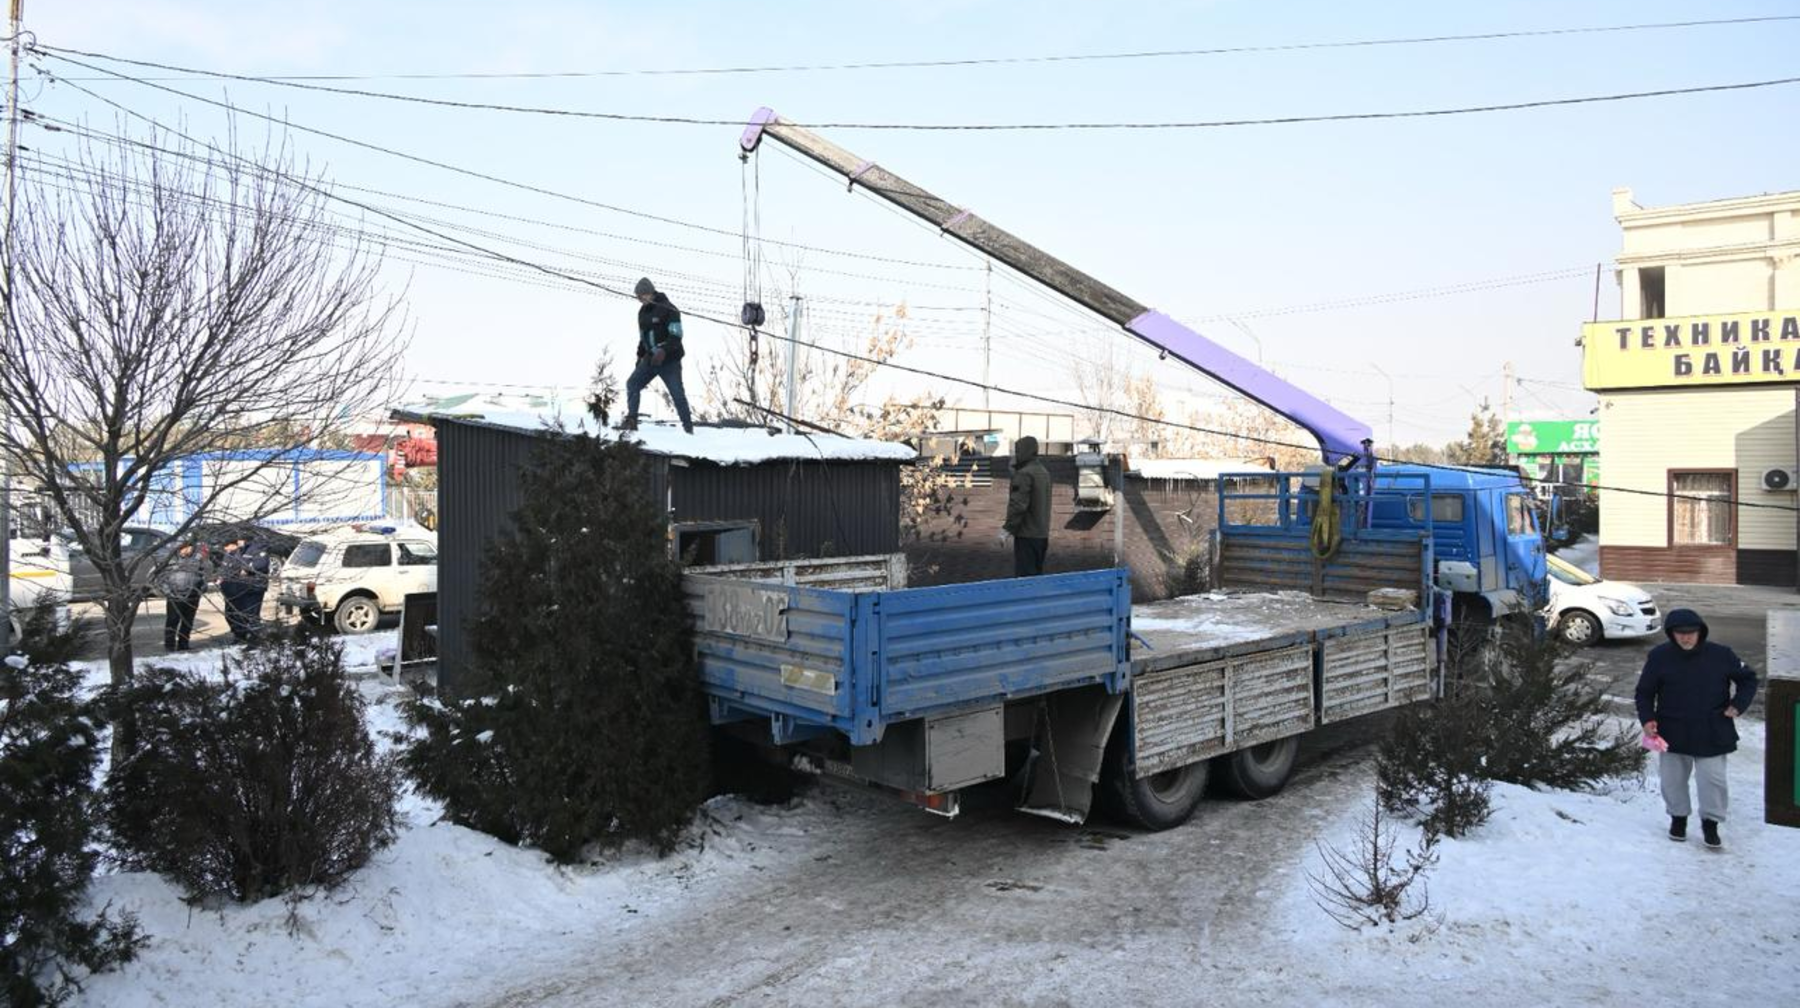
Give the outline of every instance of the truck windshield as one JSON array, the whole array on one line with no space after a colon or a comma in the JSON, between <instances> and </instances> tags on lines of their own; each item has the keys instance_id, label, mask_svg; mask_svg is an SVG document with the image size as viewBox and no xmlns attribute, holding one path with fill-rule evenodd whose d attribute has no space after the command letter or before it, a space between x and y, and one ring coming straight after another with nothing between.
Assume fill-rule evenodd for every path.
<instances>
[{"instance_id":1,"label":"truck windshield","mask_svg":"<svg viewBox=\"0 0 1800 1008\"><path fill-rule=\"evenodd\" d=\"M1598 583L1600 579L1554 555L1548 555L1546 559L1548 574L1561 583L1578 586Z\"/></svg>"}]
</instances>

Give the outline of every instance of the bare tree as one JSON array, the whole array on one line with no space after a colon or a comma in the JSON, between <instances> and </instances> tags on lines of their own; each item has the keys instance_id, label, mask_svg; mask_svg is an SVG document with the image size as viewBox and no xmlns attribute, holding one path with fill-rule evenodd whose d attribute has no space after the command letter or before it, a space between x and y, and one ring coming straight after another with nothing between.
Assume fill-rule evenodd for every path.
<instances>
[{"instance_id":1,"label":"bare tree","mask_svg":"<svg viewBox=\"0 0 1800 1008\"><path fill-rule=\"evenodd\" d=\"M16 238L16 292L6 306L0 401L12 421L0 433L0 451L15 478L38 490L101 574L112 680L122 686L132 678L132 625L150 582L171 551L121 556L121 529L146 511L184 460L245 445L200 482L175 489L185 499L172 539L213 521L255 522L294 500L291 475L297 452L332 440L350 420L385 400L401 351L398 302L377 289L379 263L329 210L330 194L274 140L254 158L158 133L111 146L92 143L74 149L62 169L27 177Z\"/></svg>"},{"instance_id":2,"label":"bare tree","mask_svg":"<svg viewBox=\"0 0 1800 1008\"><path fill-rule=\"evenodd\" d=\"M871 313L866 331L842 335L835 343L850 356L802 345L795 347L794 359L796 398L794 417L831 428L858 427L869 421L869 416L858 417L868 384L880 368L914 345L907 328L908 307L902 302L890 310ZM770 323L758 337L754 361L748 339L742 349L717 356L702 378L707 413L760 424L770 421L767 412L737 404L739 399L784 413L788 362L787 330L793 301L784 293L774 301ZM799 290L802 265L797 262L786 264L786 291ZM827 346L834 340L802 331L800 340Z\"/></svg>"},{"instance_id":3,"label":"bare tree","mask_svg":"<svg viewBox=\"0 0 1800 1008\"><path fill-rule=\"evenodd\" d=\"M1119 347L1121 341L1115 333L1087 336L1085 352L1079 354L1071 361L1071 373L1078 398L1087 408L1081 412L1081 419L1087 423L1086 436L1111 441L1118 403L1125 401L1125 393L1132 379L1130 367Z\"/></svg>"}]
</instances>

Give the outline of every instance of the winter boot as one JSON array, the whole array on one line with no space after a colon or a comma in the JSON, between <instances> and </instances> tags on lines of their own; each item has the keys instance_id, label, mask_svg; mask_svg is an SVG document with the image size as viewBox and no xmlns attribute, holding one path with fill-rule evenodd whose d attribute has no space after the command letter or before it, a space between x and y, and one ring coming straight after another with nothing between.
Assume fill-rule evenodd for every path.
<instances>
[{"instance_id":1,"label":"winter boot","mask_svg":"<svg viewBox=\"0 0 1800 1008\"><path fill-rule=\"evenodd\" d=\"M1707 848L1715 850L1722 849L1723 844L1719 834L1719 823L1709 819L1702 819L1702 828L1704 843Z\"/></svg>"},{"instance_id":2,"label":"winter boot","mask_svg":"<svg viewBox=\"0 0 1800 1008\"><path fill-rule=\"evenodd\" d=\"M636 415L629 415L622 420L616 429L622 432L636 431L639 427Z\"/></svg>"},{"instance_id":3,"label":"winter boot","mask_svg":"<svg viewBox=\"0 0 1800 1008\"><path fill-rule=\"evenodd\" d=\"M1668 835L1671 840L1678 842L1684 842L1687 838L1687 816L1671 816Z\"/></svg>"}]
</instances>

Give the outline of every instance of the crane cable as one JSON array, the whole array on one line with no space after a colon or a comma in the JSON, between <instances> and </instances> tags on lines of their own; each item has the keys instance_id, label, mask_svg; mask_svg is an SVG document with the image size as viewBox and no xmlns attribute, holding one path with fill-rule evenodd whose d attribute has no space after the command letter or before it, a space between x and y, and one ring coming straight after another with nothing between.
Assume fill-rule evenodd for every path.
<instances>
[{"instance_id":1,"label":"crane cable","mask_svg":"<svg viewBox=\"0 0 1800 1008\"><path fill-rule=\"evenodd\" d=\"M1321 466L1317 468L1319 486L1318 497L1311 523L1310 545L1314 556L1322 560L1328 560L1336 554L1341 544L1342 532L1339 507L1334 495L1336 480L1336 472L1332 466Z\"/></svg>"},{"instance_id":2,"label":"crane cable","mask_svg":"<svg viewBox=\"0 0 1800 1008\"><path fill-rule=\"evenodd\" d=\"M742 223L743 303L740 313L740 322L747 329L748 341L746 386L751 403L756 403L760 327L767 319L761 300L762 246L760 211L760 158L752 152L740 153L741 173Z\"/></svg>"}]
</instances>

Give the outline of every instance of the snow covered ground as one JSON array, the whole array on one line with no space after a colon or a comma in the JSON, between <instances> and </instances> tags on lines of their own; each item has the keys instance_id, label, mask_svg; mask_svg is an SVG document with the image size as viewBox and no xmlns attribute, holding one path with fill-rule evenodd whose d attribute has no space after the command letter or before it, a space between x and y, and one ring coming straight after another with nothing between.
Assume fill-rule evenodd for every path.
<instances>
[{"instance_id":1,"label":"snow covered ground","mask_svg":"<svg viewBox=\"0 0 1800 1008\"><path fill-rule=\"evenodd\" d=\"M1297 1005L1677 1004L1750 1006L1791 1003L1800 965L1800 833L1761 824L1762 724L1746 721L1744 745L1730 765L1735 811L1722 853L1668 841L1655 788L1639 779L1597 796L1497 787L1494 819L1470 838L1445 842L1429 884L1435 919L1377 931L1345 932L1312 904L1305 875L1320 868L1314 840L1347 846L1372 788L1366 750L1346 749L1309 764L1282 795L1260 803L1209 802L1187 827L1159 834L1061 826L991 807L951 821L840 790L818 790L786 807L760 807L727 797L706 805L680 850L663 860L637 850L571 869L438 820L432 803L408 796L402 837L343 889L300 902L190 910L160 878L122 873L97 880L94 901L138 913L152 940L138 963L91 980L79 1003L96 1006L769 1004L1090 1004L1109 999L1149 1004ZM390 688L368 682L373 730L398 727ZM351 641L358 653L392 644L381 635Z\"/></svg>"}]
</instances>

